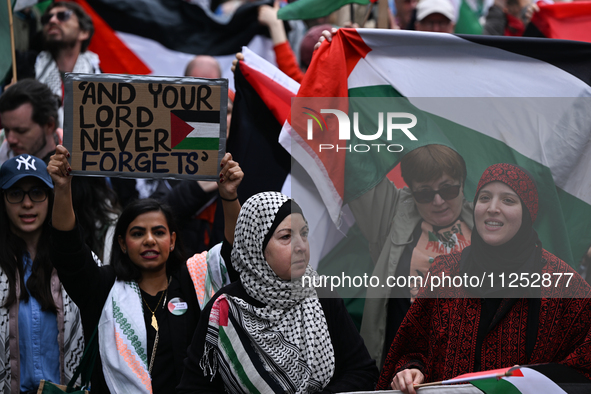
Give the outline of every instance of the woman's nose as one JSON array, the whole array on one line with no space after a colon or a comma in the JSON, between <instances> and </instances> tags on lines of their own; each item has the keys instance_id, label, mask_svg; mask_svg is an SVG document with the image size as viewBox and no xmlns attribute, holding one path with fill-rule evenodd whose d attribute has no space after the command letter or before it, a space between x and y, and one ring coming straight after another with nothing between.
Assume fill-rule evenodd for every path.
<instances>
[{"instance_id":1,"label":"woman's nose","mask_svg":"<svg viewBox=\"0 0 591 394\"><path fill-rule=\"evenodd\" d=\"M438 194L440 193L436 193L433 200L433 204L436 205L441 205L446 201Z\"/></svg>"},{"instance_id":2,"label":"woman's nose","mask_svg":"<svg viewBox=\"0 0 591 394\"><path fill-rule=\"evenodd\" d=\"M306 239L305 241L301 236L295 236L297 237L292 237L292 249L294 253L305 252L308 247L308 243Z\"/></svg>"},{"instance_id":3,"label":"woman's nose","mask_svg":"<svg viewBox=\"0 0 591 394\"><path fill-rule=\"evenodd\" d=\"M145 244L153 244L155 241L153 236L151 232L147 232L144 241Z\"/></svg>"},{"instance_id":4,"label":"woman's nose","mask_svg":"<svg viewBox=\"0 0 591 394\"><path fill-rule=\"evenodd\" d=\"M487 211L493 213L497 213L499 210L499 201L495 198L493 198L490 203L488 207Z\"/></svg>"}]
</instances>

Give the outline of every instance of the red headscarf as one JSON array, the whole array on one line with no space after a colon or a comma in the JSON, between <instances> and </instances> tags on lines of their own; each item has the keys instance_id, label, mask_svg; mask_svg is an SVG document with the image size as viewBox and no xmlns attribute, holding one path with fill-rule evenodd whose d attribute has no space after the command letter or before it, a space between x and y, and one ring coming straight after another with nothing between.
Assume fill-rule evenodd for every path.
<instances>
[{"instance_id":1,"label":"red headscarf","mask_svg":"<svg viewBox=\"0 0 591 394\"><path fill-rule=\"evenodd\" d=\"M460 264L460 272L481 277L484 272L497 274L502 273L508 274L525 272L532 273L541 271L542 265L541 257L542 247L537 234L533 227L533 221L537 218L538 206L538 194L536 185L533 179L526 170L516 165L505 163L493 164L485 170L478 184L474 202L476 207L480 191L485 185L496 181L504 183L512 189L520 198L523 210L522 223L520 228L513 238L502 245L494 246L487 244L479 234L476 226L472 229L471 245L463 250ZM533 294L525 294L523 289L490 288L486 284L479 288L474 288L469 291L480 297L495 298L533 296Z\"/></svg>"}]
</instances>

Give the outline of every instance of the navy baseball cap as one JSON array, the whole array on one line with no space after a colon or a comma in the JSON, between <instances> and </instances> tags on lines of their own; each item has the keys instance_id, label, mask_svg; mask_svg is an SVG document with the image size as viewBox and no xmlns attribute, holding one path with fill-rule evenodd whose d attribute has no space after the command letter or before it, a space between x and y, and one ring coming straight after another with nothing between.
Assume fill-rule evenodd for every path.
<instances>
[{"instance_id":1,"label":"navy baseball cap","mask_svg":"<svg viewBox=\"0 0 591 394\"><path fill-rule=\"evenodd\" d=\"M47 170L47 166L44 161L34 156L26 154L21 154L10 159L4 162L0 169L0 188L4 190L8 189L21 179L27 177L35 177L43 181L49 188L53 189L53 185L52 180Z\"/></svg>"}]
</instances>

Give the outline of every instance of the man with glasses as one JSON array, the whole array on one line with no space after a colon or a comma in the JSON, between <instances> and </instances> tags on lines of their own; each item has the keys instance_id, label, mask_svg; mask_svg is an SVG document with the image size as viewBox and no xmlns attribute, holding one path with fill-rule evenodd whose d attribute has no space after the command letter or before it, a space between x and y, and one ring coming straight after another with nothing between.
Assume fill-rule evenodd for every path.
<instances>
[{"instance_id":1,"label":"man with glasses","mask_svg":"<svg viewBox=\"0 0 591 394\"><path fill-rule=\"evenodd\" d=\"M4 130L5 139L0 147L0 165L13 156L25 153L40 158L48 164L50 156L56 151L56 136L58 109L60 100L45 84L33 79L25 79L18 82L6 90L0 97L0 117Z\"/></svg>"},{"instance_id":2,"label":"man with glasses","mask_svg":"<svg viewBox=\"0 0 591 394\"><path fill-rule=\"evenodd\" d=\"M374 188L349 204L359 227L368 241L371 255L375 265L372 275L379 278L384 287L368 287L361 329L361 334L370 353L380 368L397 331L418 291L418 283L407 282L399 287L388 285L388 277L392 278L415 276L424 278L435 256L461 250L470 244L473 224L472 205L464 199L463 188L467 173L464 159L451 148L441 145L427 145L411 151L404 156L400 164L402 176L408 187L398 189L386 178Z\"/></svg>"},{"instance_id":3,"label":"man with glasses","mask_svg":"<svg viewBox=\"0 0 591 394\"><path fill-rule=\"evenodd\" d=\"M436 32L453 33L455 28L455 23L457 19L457 13L451 1L449 0L420 0L416 8L416 16L415 29L419 31Z\"/></svg>"},{"instance_id":4,"label":"man with glasses","mask_svg":"<svg viewBox=\"0 0 591 394\"><path fill-rule=\"evenodd\" d=\"M87 50L94 31L92 20L78 4L70 2L55 2L48 7L41 19L42 24L45 50L40 53L36 59L35 70L36 79L48 85L53 92L61 98L63 103L63 77L66 72L83 73L100 73L98 56L94 53ZM63 125L63 114L60 108L58 124Z\"/></svg>"}]
</instances>

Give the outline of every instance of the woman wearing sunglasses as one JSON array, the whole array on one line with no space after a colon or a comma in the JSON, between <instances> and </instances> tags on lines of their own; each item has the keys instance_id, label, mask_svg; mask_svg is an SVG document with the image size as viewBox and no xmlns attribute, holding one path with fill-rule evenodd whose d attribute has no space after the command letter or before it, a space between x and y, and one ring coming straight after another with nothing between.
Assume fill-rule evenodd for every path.
<instances>
[{"instance_id":1,"label":"woman wearing sunglasses","mask_svg":"<svg viewBox=\"0 0 591 394\"><path fill-rule=\"evenodd\" d=\"M415 392L414 384L450 379L465 373L511 367L515 365L550 363L563 364L552 368L564 379L571 368L583 374L576 380L590 384L591 370L589 359L591 350L591 287L565 262L543 249L533 225L538 215L538 192L533 178L523 169L515 165L502 163L490 166L483 174L477 186L473 213L475 226L472 233L472 244L463 251L439 256L430 269L430 277L465 277L471 280L462 285L457 281L430 292L429 286L423 288L407 314L391 347L378 384L378 389L394 388L411 393ZM547 384L542 392L565 392ZM487 278L479 284L476 278ZM570 377L562 382L575 382ZM582 391L588 392L590 386L585 386Z\"/></svg>"},{"instance_id":2,"label":"woman wearing sunglasses","mask_svg":"<svg viewBox=\"0 0 591 394\"><path fill-rule=\"evenodd\" d=\"M24 154L8 159L0 168L0 187L2 191L0 208L0 305L0 393L37 392L41 379L65 385L71 378L83 351L83 336L79 310L63 289L49 257L49 246L51 211L53 200L53 185L43 160Z\"/></svg>"},{"instance_id":3,"label":"woman wearing sunglasses","mask_svg":"<svg viewBox=\"0 0 591 394\"><path fill-rule=\"evenodd\" d=\"M451 148L441 145L428 145L416 149L406 154L400 164L402 176L409 188L398 189L386 178L374 188L349 204L359 226L369 243L370 250L375 266L373 274L385 281L387 277L425 276L436 256L461 250L470 244L470 236L473 223L470 204L463 197L463 186L467 173L464 159ZM417 292L418 287L392 288L386 287L368 287L361 329L361 334L371 355L381 367L389 347Z\"/></svg>"}]
</instances>

